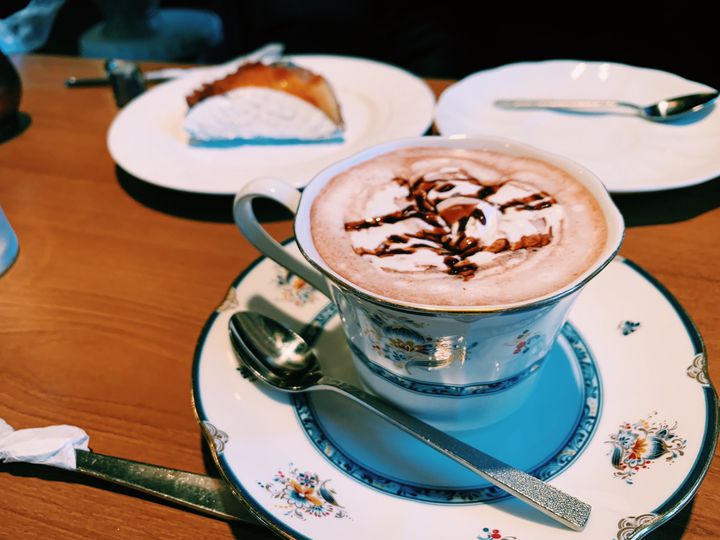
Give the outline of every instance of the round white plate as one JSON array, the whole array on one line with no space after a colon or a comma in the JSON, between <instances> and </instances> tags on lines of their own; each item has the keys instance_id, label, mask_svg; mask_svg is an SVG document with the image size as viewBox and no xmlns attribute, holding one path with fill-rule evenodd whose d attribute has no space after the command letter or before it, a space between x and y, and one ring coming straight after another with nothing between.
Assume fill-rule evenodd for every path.
<instances>
[{"instance_id":1,"label":"round white plate","mask_svg":"<svg viewBox=\"0 0 720 540\"><path fill-rule=\"evenodd\" d=\"M193 370L193 399L197 415L223 476L265 524L283 536L298 538L497 539L532 540L557 539L638 538L667 520L689 501L709 467L717 441L717 397L708 380L702 341L684 311L662 286L629 261L618 258L587 286L540 374L534 395L514 415L497 425L458 434L464 440L534 474L592 505L590 521L582 534L566 529L523 503L504 494L343 397L327 392L290 396L242 378L228 338L227 323L233 312L250 309L272 316L299 331L314 343L323 367L330 375L358 382L334 307L319 293L271 261L260 258L235 281L222 305L209 318L198 341Z\"/></svg>"},{"instance_id":2,"label":"round white plate","mask_svg":"<svg viewBox=\"0 0 720 540\"><path fill-rule=\"evenodd\" d=\"M504 110L493 105L495 99L546 98L580 98L615 99L644 105L679 95L712 91L709 87L666 72L612 63L555 60L539 62L512 64L476 73L448 87L438 100L435 116L435 125L441 134L481 134L506 136L573 159L596 173L603 181L610 192L638 192L668 189L692 185L717 177L720 171L720 107L715 107L709 114L694 122L659 124L636 117L619 115L593 115L543 110Z\"/></svg>"},{"instance_id":3,"label":"round white plate","mask_svg":"<svg viewBox=\"0 0 720 540\"><path fill-rule=\"evenodd\" d=\"M207 76L194 74L159 85L142 94L119 111L107 134L109 151L117 164L135 177L160 186L190 192L216 194L234 194L249 181L262 176L274 176L301 188L320 170L367 147L391 139L425 134L432 121L434 95L425 82L411 74L398 68L370 60L350 57L311 55L296 55L288 59L325 77L331 84L339 101L346 126L343 142L282 145L248 145L212 148L189 145L189 138L181 126L187 110L185 96L207 80Z\"/></svg>"}]
</instances>

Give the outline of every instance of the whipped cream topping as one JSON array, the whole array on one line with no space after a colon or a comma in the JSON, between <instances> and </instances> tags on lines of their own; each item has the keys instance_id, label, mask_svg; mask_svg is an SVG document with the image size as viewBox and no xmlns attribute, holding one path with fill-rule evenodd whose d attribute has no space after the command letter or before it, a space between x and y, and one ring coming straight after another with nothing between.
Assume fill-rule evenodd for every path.
<instances>
[{"instance_id":1,"label":"whipped cream topping","mask_svg":"<svg viewBox=\"0 0 720 540\"><path fill-rule=\"evenodd\" d=\"M341 132L339 128L324 112L306 101L288 93L269 88L255 87L241 87L225 93L206 98L190 108L183 124L184 129L197 141L218 141L240 139L303 140L324 140L340 136Z\"/></svg>"},{"instance_id":2,"label":"whipped cream topping","mask_svg":"<svg viewBox=\"0 0 720 540\"><path fill-rule=\"evenodd\" d=\"M415 272L440 271L470 279L478 269L489 264L502 252L543 248L562 233L563 210L553 197L525 182L510 178L483 183L460 168L450 166L423 172L412 178L397 178L376 191L367 201L363 213L364 219L345 223L345 230L349 233L353 251L381 269L399 272Z\"/></svg>"}]
</instances>

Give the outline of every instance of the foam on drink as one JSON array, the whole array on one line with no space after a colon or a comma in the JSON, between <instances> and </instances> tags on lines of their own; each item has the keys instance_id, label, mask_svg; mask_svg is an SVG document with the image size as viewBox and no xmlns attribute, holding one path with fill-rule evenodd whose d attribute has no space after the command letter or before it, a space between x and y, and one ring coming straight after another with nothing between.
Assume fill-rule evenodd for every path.
<instances>
[{"instance_id":1,"label":"foam on drink","mask_svg":"<svg viewBox=\"0 0 720 540\"><path fill-rule=\"evenodd\" d=\"M498 305L523 301L549 294L574 280L594 262L605 246L607 232L603 214L597 202L584 186L565 171L537 159L517 157L484 150L420 147L397 150L377 157L346 170L327 183L312 205L311 222L313 240L323 260L340 275L362 288L401 301L424 304L457 306Z\"/></svg>"}]
</instances>

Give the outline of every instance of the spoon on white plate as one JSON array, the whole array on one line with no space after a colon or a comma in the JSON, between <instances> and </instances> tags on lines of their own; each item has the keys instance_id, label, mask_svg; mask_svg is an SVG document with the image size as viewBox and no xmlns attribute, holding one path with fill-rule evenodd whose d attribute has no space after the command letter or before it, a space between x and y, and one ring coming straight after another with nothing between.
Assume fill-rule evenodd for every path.
<instances>
[{"instance_id":1,"label":"spoon on white plate","mask_svg":"<svg viewBox=\"0 0 720 540\"><path fill-rule=\"evenodd\" d=\"M644 106L628 102L615 100L583 99L501 99L494 102L495 106L505 109L544 109L601 114L608 114L626 111L633 115L654 122L668 122L675 121L692 116L714 105L718 98L719 92L712 92L691 94L666 99Z\"/></svg>"}]
</instances>

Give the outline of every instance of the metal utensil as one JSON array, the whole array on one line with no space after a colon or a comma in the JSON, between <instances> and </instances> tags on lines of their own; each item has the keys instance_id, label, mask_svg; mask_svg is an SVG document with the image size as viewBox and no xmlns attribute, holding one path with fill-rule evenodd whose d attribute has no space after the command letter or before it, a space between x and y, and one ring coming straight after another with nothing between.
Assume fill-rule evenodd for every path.
<instances>
[{"instance_id":1,"label":"metal utensil","mask_svg":"<svg viewBox=\"0 0 720 540\"><path fill-rule=\"evenodd\" d=\"M270 43L248 54L219 65L184 68L167 68L148 71L141 74L143 83L152 82L162 82L192 74L211 72L213 77L220 77L232 72L243 63L263 61L273 61L278 59L283 55L284 45L277 43ZM110 76L104 77L86 78L70 77L65 80L64 85L69 88L76 88L106 86L112 83ZM106 71L111 63L119 60L109 60L106 64ZM122 61L127 64L137 67L133 62Z\"/></svg>"},{"instance_id":2,"label":"metal utensil","mask_svg":"<svg viewBox=\"0 0 720 540\"><path fill-rule=\"evenodd\" d=\"M146 90L146 86L147 77L140 70L137 64L133 62L117 59L111 59L104 62L104 66L108 77L100 78L84 78L70 77L64 81L65 86L69 88L86 88L111 85L117 107L122 107Z\"/></svg>"},{"instance_id":3,"label":"metal utensil","mask_svg":"<svg viewBox=\"0 0 720 540\"><path fill-rule=\"evenodd\" d=\"M644 106L622 101L612 100L572 99L510 99L498 100L494 102L495 106L506 109L544 109L602 114L609 114L621 112L656 122L664 122L675 121L695 114L715 104L719 94L718 92L708 92L674 97Z\"/></svg>"},{"instance_id":4,"label":"metal utensil","mask_svg":"<svg viewBox=\"0 0 720 540\"><path fill-rule=\"evenodd\" d=\"M413 436L499 487L529 504L569 528L579 531L585 528L591 509L589 505L532 476L505 463L419 420L377 397L347 383L324 375L311 348L301 337L278 322L257 313L249 312L237 312L229 320L230 339L237 358L256 378L282 391L293 393L318 390L331 390L347 396Z\"/></svg>"},{"instance_id":5,"label":"metal utensil","mask_svg":"<svg viewBox=\"0 0 720 540\"><path fill-rule=\"evenodd\" d=\"M146 86L145 80L137 65L133 62L115 59L105 61L105 66L110 82L117 107L122 107L146 90Z\"/></svg>"},{"instance_id":6,"label":"metal utensil","mask_svg":"<svg viewBox=\"0 0 720 540\"><path fill-rule=\"evenodd\" d=\"M243 521L254 524L258 524L251 514L232 492L229 487L223 480L196 473L167 468L81 450L76 450L77 471L82 473L149 494L219 518Z\"/></svg>"},{"instance_id":7,"label":"metal utensil","mask_svg":"<svg viewBox=\"0 0 720 540\"><path fill-rule=\"evenodd\" d=\"M221 479L208 476L129 460L82 450L76 450L76 471L94 477L117 484L176 503L215 517L230 520L237 520L254 524L259 524L244 505L232 492L229 486Z\"/></svg>"}]
</instances>

